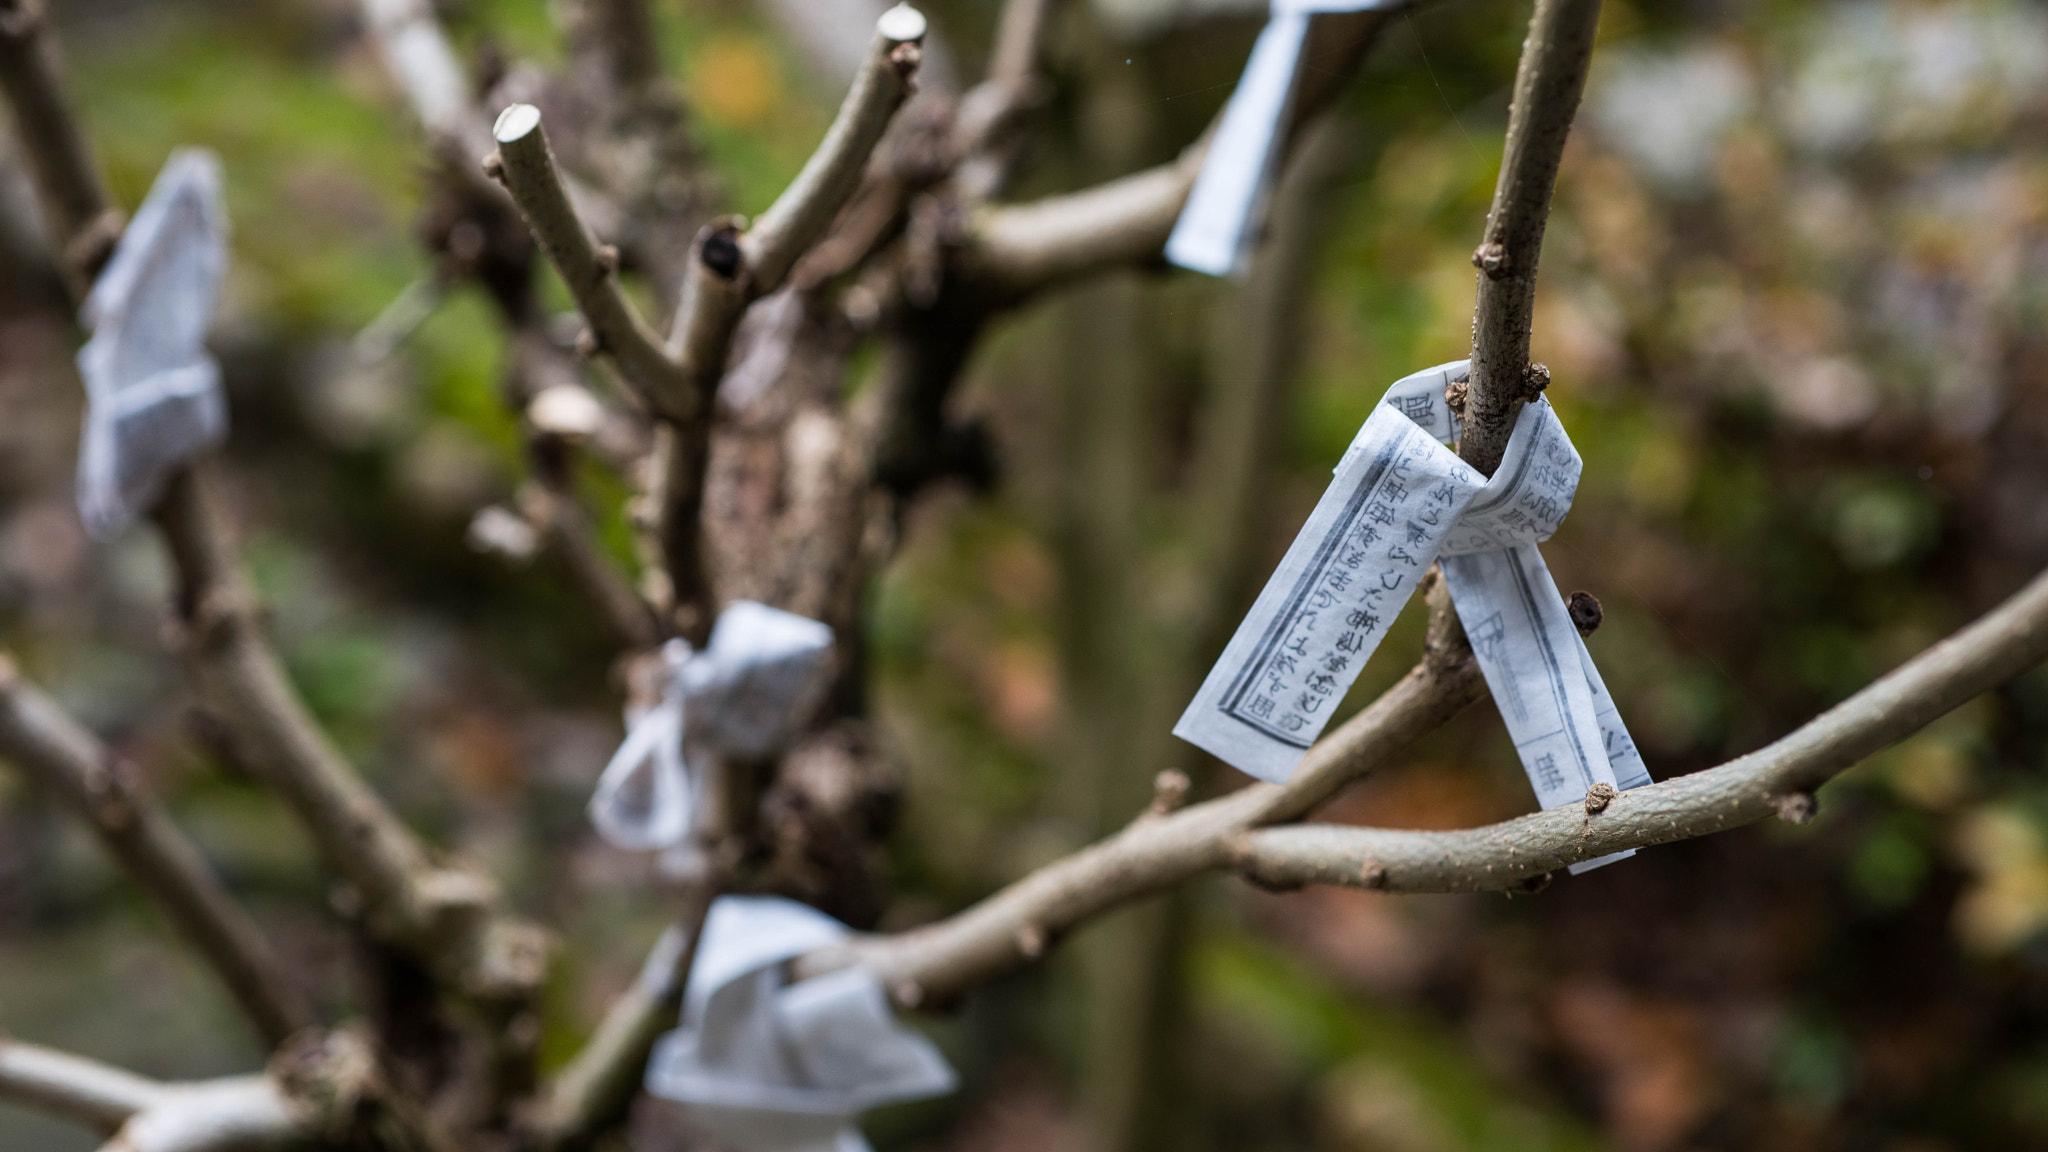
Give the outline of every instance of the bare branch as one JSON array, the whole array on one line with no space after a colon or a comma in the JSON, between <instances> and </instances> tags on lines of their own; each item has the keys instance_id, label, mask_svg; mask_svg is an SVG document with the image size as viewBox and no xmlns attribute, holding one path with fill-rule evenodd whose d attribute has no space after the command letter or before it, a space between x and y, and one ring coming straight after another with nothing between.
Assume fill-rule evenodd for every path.
<instances>
[{"instance_id":1,"label":"bare branch","mask_svg":"<svg viewBox=\"0 0 2048 1152\"><path fill-rule=\"evenodd\" d=\"M1168 816L1142 818L1117 836L1041 869L951 918L897 935L865 938L802 958L800 971L811 975L852 962L871 968L905 1007L945 998L1041 953L1049 940L1085 920L1210 868L1238 868L1262 884L1330 883L1397 891L1490 891L1580 860L1628 848L1705 835L1797 807L1809 812L1810 791L1832 775L2048 658L2048 573L2043 573L1998 608L1774 744L1716 769L1620 793L1595 815L1578 806L1562 807L1487 828L1456 832L1416 832L1319 825L1268 827L1299 819L1343 786L1374 768L1484 693L1469 649L1435 654L1359 715L1316 744L1286 785L1256 785Z\"/></svg>"},{"instance_id":2,"label":"bare branch","mask_svg":"<svg viewBox=\"0 0 2048 1152\"><path fill-rule=\"evenodd\" d=\"M1253 877L1272 884L1335 883L1416 892L1499 890L1571 863L1621 850L1701 836L1788 811L1810 817L1810 794L1823 782L1873 753L1908 736L1961 704L2048 659L2048 573L2043 573L1986 616L1927 650L1795 731L1757 751L1715 768L1617 794L1596 813L1572 804L1489 827L1455 832L1414 832L1321 825L1265 830L1244 838L1233 859Z\"/></svg>"},{"instance_id":3,"label":"bare branch","mask_svg":"<svg viewBox=\"0 0 2048 1152\"><path fill-rule=\"evenodd\" d=\"M1214 124L1171 163L1087 189L1034 202L982 209L972 219L958 259L967 275L985 283L996 299L1013 301L1046 288L1105 269L1158 257L1199 171ZM1320 113L1341 92L1393 15L1371 11L1316 16L1299 70L1300 80L1287 126L1288 147L1298 140L1301 126Z\"/></svg>"},{"instance_id":4,"label":"bare branch","mask_svg":"<svg viewBox=\"0 0 2048 1152\"><path fill-rule=\"evenodd\" d=\"M898 108L911 93L927 25L924 15L904 4L886 11L877 23L869 54L825 137L793 182L739 241L755 296L773 292L796 261L819 237L856 190L869 158ZM698 364L699 371L719 371L724 365Z\"/></svg>"},{"instance_id":5,"label":"bare branch","mask_svg":"<svg viewBox=\"0 0 2048 1152\"><path fill-rule=\"evenodd\" d=\"M48 19L43 0L0 0L0 83L12 108L17 139L32 171L40 205L58 242L60 262L74 296L82 298L101 265L110 257L123 225L120 213L110 208L88 145L63 91L61 68L55 37L48 34Z\"/></svg>"},{"instance_id":6,"label":"bare branch","mask_svg":"<svg viewBox=\"0 0 2048 1152\"><path fill-rule=\"evenodd\" d=\"M676 1025L697 942L718 886L709 877L688 887L675 927L657 943L640 976L611 1006L588 1042L549 1084L531 1124L542 1150L564 1150L585 1147L594 1136L620 1122L643 1084L648 1057L662 1034Z\"/></svg>"},{"instance_id":7,"label":"bare branch","mask_svg":"<svg viewBox=\"0 0 2048 1152\"><path fill-rule=\"evenodd\" d=\"M618 282L617 250L599 246L575 211L554 160L537 107L517 103L504 110L491 130L498 149L485 160L485 171L503 181L535 237L568 288L591 331L597 349L610 354L625 379L654 411L671 420L696 420L707 407L688 374L626 298Z\"/></svg>"},{"instance_id":8,"label":"bare branch","mask_svg":"<svg viewBox=\"0 0 2048 1152\"><path fill-rule=\"evenodd\" d=\"M530 995L543 975L549 944L539 929L503 915L496 883L471 867L440 864L348 765L297 694L262 632L256 594L236 552L205 461L174 476L156 513L180 577L179 611L191 666L203 696L228 729L239 758L274 788L300 818L327 867L352 885L372 935L400 947L466 994L485 999Z\"/></svg>"},{"instance_id":9,"label":"bare branch","mask_svg":"<svg viewBox=\"0 0 2048 1152\"><path fill-rule=\"evenodd\" d=\"M1166 816L1139 820L1117 835L1045 867L947 920L895 935L863 938L800 960L800 970L809 975L857 962L874 972L904 1007L944 1000L1012 966L1038 958L1050 941L1088 919L1205 871L1230 866L1233 846L1245 833L1264 824L1299 818L1346 784L1386 764L1410 742L1438 726L1483 694L1483 682L1468 652L1460 659L1420 665L1376 702L1316 744L1286 785L1257 784Z\"/></svg>"},{"instance_id":10,"label":"bare branch","mask_svg":"<svg viewBox=\"0 0 2048 1152\"><path fill-rule=\"evenodd\" d=\"M132 770L45 695L21 679L5 656L0 654L0 755L19 766L86 820L134 881L141 885L210 964L270 1048L315 1020L309 1004L284 974L267 940L225 889L202 856L171 821L157 800L133 778Z\"/></svg>"},{"instance_id":11,"label":"bare branch","mask_svg":"<svg viewBox=\"0 0 2048 1152\"><path fill-rule=\"evenodd\" d=\"M114 1132L133 1115L154 1106L166 1096L168 1086L115 1067L65 1053L0 1037L0 1099L77 1122L105 1133Z\"/></svg>"},{"instance_id":12,"label":"bare branch","mask_svg":"<svg viewBox=\"0 0 2048 1152\"><path fill-rule=\"evenodd\" d=\"M1472 258L1480 269L1472 342L1470 390L1460 451L1463 458L1488 476L1499 464L1520 407L1547 383L1547 373L1532 373L1529 356L1537 268L1556 176L1590 63L1601 0L1537 0L1518 70L1502 166L1483 241Z\"/></svg>"},{"instance_id":13,"label":"bare branch","mask_svg":"<svg viewBox=\"0 0 2048 1152\"><path fill-rule=\"evenodd\" d=\"M261 1152L299 1146L305 1142L308 1127L300 1111L287 1100L271 1077L257 1075L166 1086L159 1101L130 1118L104 1147L101 1152Z\"/></svg>"}]
</instances>

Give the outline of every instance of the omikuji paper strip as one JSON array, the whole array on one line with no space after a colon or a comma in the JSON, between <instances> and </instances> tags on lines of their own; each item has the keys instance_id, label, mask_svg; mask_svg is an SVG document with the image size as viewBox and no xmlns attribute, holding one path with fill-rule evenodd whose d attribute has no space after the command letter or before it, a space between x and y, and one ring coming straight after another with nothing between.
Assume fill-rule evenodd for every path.
<instances>
[{"instance_id":1,"label":"omikuji paper strip","mask_svg":"<svg viewBox=\"0 0 2048 1152\"><path fill-rule=\"evenodd\" d=\"M1457 612L1542 806L1579 802L1595 783L1634 788L1650 778L1536 547L1559 527L1575 492L1582 464L1550 405L1540 399L1523 407L1498 471L1485 482L1444 446L1459 432L1444 396L1445 385L1465 375L1466 363L1454 362L1408 376L1391 387L1341 459L1332 483L1173 731L1250 774L1277 783L1291 775L1428 567L1439 559Z\"/></svg>"},{"instance_id":2,"label":"omikuji paper strip","mask_svg":"<svg viewBox=\"0 0 2048 1152\"><path fill-rule=\"evenodd\" d=\"M850 967L792 984L785 961L844 939L850 930L818 911L786 899L725 896L714 903L705 922L687 986L681 1027L661 1039L649 1061L645 1085L652 1094L686 1104L693 1121L736 1152L866 1152L868 1146L855 1125L860 1111L884 1104L939 1095L954 1089L955 1075L932 1043L895 1022L880 982L864 968Z\"/></svg>"},{"instance_id":3,"label":"omikuji paper strip","mask_svg":"<svg viewBox=\"0 0 2048 1152\"><path fill-rule=\"evenodd\" d=\"M1224 111L1195 183L1164 249L1167 260L1178 266L1219 277L1239 269L1255 237L1254 221L1259 218L1273 182L1279 132L1295 88L1300 59L1312 14L1398 7L1403 0L1274 0L1269 21L1256 41L1245 70Z\"/></svg>"},{"instance_id":4,"label":"omikuji paper strip","mask_svg":"<svg viewBox=\"0 0 2048 1152\"><path fill-rule=\"evenodd\" d=\"M817 621L751 601L736 601L720 614L706 648L697 653L683 640L672 640L662 649L667 678L658 704L628 714L628 734L603 771L587 810L595 826L608 842L633 851L676 847L688 837L696 808L697 781L689 766L690 753L756 758L772 755L789 737L821 692L833 642L832 629Z\"/></svg>"},{"instance_id":5,"label":"omikuji paper strip","mask_svg":"<svg viewBox=\"0 0 2048 1152\"><path fill-rule=\"evenodd\" d=\"M156 501L170 473L225 438L228 418L218 365L205 349L204 339L227 262L226 225L218 163L208 152L186 149L171 155L85 302L83 320L93 333L77 355L88 398L77 481L78 505L89 533L105 539Z\"/></svg>"}]
</instances>

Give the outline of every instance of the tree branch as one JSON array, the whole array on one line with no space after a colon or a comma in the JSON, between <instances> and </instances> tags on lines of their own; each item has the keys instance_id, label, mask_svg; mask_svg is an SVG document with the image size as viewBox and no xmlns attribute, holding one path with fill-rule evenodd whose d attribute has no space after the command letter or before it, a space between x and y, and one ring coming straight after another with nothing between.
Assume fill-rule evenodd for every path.
<instances>
[{"instance_id":1,"label":"tree branch","mask_svg":"<svg viewBox=\"0 0 2048 1152\"><path fill-rule=\"evenodd\" d=\"M55 37L49 34L44 0L0 0L0 83L12 108L17 140L29 163L40 204L58 243L58 259L74 297L83 298L102 264L110 257L122 228L122 215L110 207L88 145L63 91L61 66Z\"/></svg>"},{"instance_id":2,"label":"tree branch","mask_svg":"<svg viewBox=\"0 0 2048 1152\"><path fill-rule=\"evenodd\" d=\"M174 476L156 513L180 576L179 608L190 665L209 706L227 726L238 757L279 793L300 819L329 870L349 882L372 935L398 947L464 993L488 1000L530 995L543 976L549 945L541 929L503 914L500 893L491 878L465 865L440 864L348 765L295 691L263 633L254 589L236 551L204 460Z\"/></svg>"},{"instance_id":3,"label":"tree branch","mask_svg":"<svg viewBox=\"0 0 2048 1152\"><path fill-rule=\"evenodd\" d=\"M755 296L773 292L801 254L815 243L858 186L867 162L895 113L914 88L912 79L922 58L920 46L928 27L925 18L916 9L901 4L882 14L866 60L825 137L795 179L742 237L740 244ZM699 371L718 371L723 366L704 364Z\"/></svg>"},{"instance_id":4,"label":"tree branch","mask_svg":"<svg viewBox=\"0 0 2048 1152\"><path fill-rule=\"evenodd\" d=\"M1483 682L1468 652L1421 663L1380 699L1316 744L1286 785L1257 784L1169 815L1140 819L1115 836L1047 866L946 920L891 936L865 937L799 960L801 973L811 975L854 962L874 971L902 1006L942 1001L1013 966L1036 958L1063 932L1113 908L1230 863L1233 846L1243 834L1261 825L1299 818L1347 784L1384 765L1415 739L1434 729L1484 694Z\"/></svg>"},{"instance_id":5,"label":"tree branch","mask_svg":"<svg viewBox=\"0 0 2048 1152\"><path fill-rule=\"evenodd\" d=\"M558 1152L585 1147L598 1134L619 1123L644 1082L646 1062L660 1036L676 1025L696 947L718 886L710 877L687 887L675 927L656 944L638 979L613 1003L588 1041L550 1082L531 1122L535 1139L543 1152Z\"/></svg>"},{"instance_id":6,"label":"tree branch","mask_svg":"<svg viewBox=\"0 0 2048 1152\"><path fill-rule=\"evenodd\" d=\"M1214 124L1173 162L1094 187L1034 202L983 208L973 215L958 258L962 269L999 299L1014 300L1103 269L1157 258L1198 175ZM1322 111L1344 88L1393 14L1370 11L1317 16L1299 68L1299 81L1282 146L1291 148L1304 124Z\"/></svg>"},{"instance_id":7,"label":"tree branch","mask_svg":"<svg viewBox=\"0 0 2048 1152\"><path fill-rule=\"evenodd\" d=\"M947 920L899 934L865 937L800 959L801 976L858 962L876 973L903 1007L946 999L1010 967L1038 957L1060 933L1106 911L1210 869L1235 868L1264 885L1330 883L1395 891L1496 891L1570 863L1617 851L1722 831L1776 813L1796 820L1811 816L1811 790L1833 775L2048 658L2048 573L2043 573L1995 610L1772 745L1715 769L1618 794L1595 816L1579 806L1560 807L1487 828L1456 832L1416 832L1320 825L1268 827L1298 820L1346 784L1368 773L1484 693L1483 683L1460 634L1448 648L1444 598L1433 589L1431 655L1378 701L1315 745L1286 785L1255 785L1168 816L1145 815L1118 835L1039 870Z\"/></svg>"},{"instance_id":8,"label":"tree branch","mask_svg":"<svg viewBox=\"0 0 2048 1152\"><path fill-rule=\"evenodd\" d=\"M0 754L57 795L92 827L108 850L210 964L269 1048L314 1022L313 1012L297 988L287 979L267 940L225 889L200 853L171 821L159 802L134 779L131 766L124 764L53 701L20 678L10 661L0 654Z\"/></svg>"},{"instance_id":9,"label":"tree branch","mask_svg":"<svg viewBox=\"0 0 2048 1152\"><path fill-rule=\"evenodd\" d=\"M2048 659L2048 573L2043 573L1994 610L1786 736L1722 766L1616 794L1598 813L1571 804L1493 826L1454 832L1418 832L1317 825L1259 831L1239 841L1232 860L1255 879L1274 884L1335 883L1413 892L1495 891L1568 864L1622 850L1706 835L1779 814L1800 823L1813 814L1811 792L1831 777L1961 705Z\"/></svg>"},{"instance_id":10,"label":"tree branch","mask_svg":"<svg viewBox=\"0 0 2048 1152\"><path fill-rule=\"evenodd\" d=\"M698 420L707 407L686 370L632 306L619 286L617 249L599 246L575 211L554 160L537 107L517 103L504 110L491 131L498 148L485 161L485 171L504 183L534 236L561 277L590 328L595 348L611 355L622 376L653 411L670 420Z\"/></svg>"},{"instance_id":11,"label":"tree branch","mask_svg":"<svg viewBox=\"0 0 2048 1152\"><path fill-rule=\"evenodd\" d=\"M0 1037L0 1099L80 1123L105 1133L115 1132L132 1116L161 1102L169 1086L115 1067L73 1055Z\"/></svg>"},{"instance_id":12,"label":"tree branch","mask_svg":"<svg viewBox=\"0 0 2048 1152\"><path fill-rule=\"evenodd\" d=\"M1472 258L1480 270L1473 331L1469 393L1465 411L1461 457L1488 476L1499 465L1521 404L1535 396L1549 380L1547 371L1531 369L1529 358L1537 270L1555 179L1590 64L1601 0L1538 0L1519 64L1502 165L1482 244Z\"/></svg>"},{"instance_id":13,"label":"tree branch","mask_svg":"<svg viewBox=\"0 0 2048 1152\"><path fill-rule=\"evenodd\" d=\"M167 1084L81 1057L0 1038L0 1099L70 1120L111 1136L102 1152L256 1152L301 1144L310 1126L305 1113L291 1104L269 1076L256 1075Z\"/></svg>"}]
</instances>

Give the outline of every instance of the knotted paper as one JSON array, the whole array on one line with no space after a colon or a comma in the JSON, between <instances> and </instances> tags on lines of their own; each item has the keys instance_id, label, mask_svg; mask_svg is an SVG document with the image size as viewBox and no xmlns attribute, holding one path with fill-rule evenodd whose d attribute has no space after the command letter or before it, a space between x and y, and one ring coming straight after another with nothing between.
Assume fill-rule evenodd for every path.
<instances>
[{"instance_id":1,"label":"knotted paper","mask_svg":"<svg viewBox=\"0 0 2048 1152\"><path fill-rule=\"evenodd\" d=\"M685 991L682 1026L660 1040L649 1061L645 1087L655 1095L686 1104L694 1121L736 1152L868 1152L855 1121L860 1111L880 1105L941 1095L956 1087L952 1070L931 1042L895 1022L881 983L867 970L854 966L792 984L785 961L846 938L848 928L807 906L779 898L727 896L714 903L704 925Z\"/></svg>"},{"instance_id":2,"label":"knotted paper","mask_svg":"<svg viewBox=\"0 0 2048 1152\"><path fill-rule=\"evenodd\" d=\"M1626 790L1651 781L1536 546L1560 526L1576 490L1582 464L1549 403L1540 399L1523 407L1494 477L1480 477L1445 446L1459 434L1444 388L1468 372L1462 360L1411 375L1391 386L1336 467L1334 479L1173 732L1255 777L1284 782L1317 737L1429 567L1438 561L1490 689L1542 807L1579 802L1596 782ZM1575 864L1574 872L1605 861Z\"/></svg>"},{"instance_id":3,"label":"knotted paper","mask_svg":"<svg viewBox=\"0 0 2048 1152\"><path fill-rule=\"evenodd\" d=\"M171 155L85 302L82 320L93 333L77 355L88 398L78 476L77 498L87 530L104 539L155 502L170 474L194 456L222 442L228 417L218 367L203 342L227 261L225 216L218 163L209 152L187 148Z\"/></svg>"},{"instance_id":4,"label":"knotted paper","mask_svg":"<svg viewBox=\"0 0 2048 1152\"><path fill-rule=\"evenodd\" d=\"M833 642L832 630L821 622L744 599L733 603L720 616L702 653L680 639L669 641L661 651L666 670L661 698L653 706L628 712L628 734L603 771L587 811L601 835L615 846L635 850L656 850L680 845L691 833L700 782L689 766L693 755L760 759L781 750L820 693Z\"/></svg>"},{"instance_id":5,"label":"knotted paper","mask_svg":"<svg viewBox=\"0 0 2048 1152\"><path fill-rule=\"evenodd\" d=\"M1273 0L1269 20L1255 43L1244 72L1227 105L1196 180L1165 247L1166 259L1179 267L1219 276L1241 269L1256 237L1254 221L1262 217L1275 175L1280 130L1296 86L1299 63L1312 14L1396 8L1406 0Z\"/></svg>"}]
</instances>

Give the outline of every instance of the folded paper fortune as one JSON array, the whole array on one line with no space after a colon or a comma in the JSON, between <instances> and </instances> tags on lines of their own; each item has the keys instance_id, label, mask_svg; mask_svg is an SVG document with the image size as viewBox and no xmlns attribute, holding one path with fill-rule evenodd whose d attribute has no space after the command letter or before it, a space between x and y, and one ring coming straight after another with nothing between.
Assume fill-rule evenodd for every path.
<instances>
[{"instance_id":1,"label":"folded paper fortune","mask_svg":"<svg viewBox=\"0 0 2048 1152\"><path fill-rule=\"evenodd\" d=\"M1490 479L1478 475L1444 445L1456 439L1458 423L1443 394L1448 384L1467 375L1463 360L1412 374L1390 387L1334 470L1334 479L1173 731L1250 775L1278 783L1289 778L1432 563L1439 563L1485 679L1543 808L1580 801L1597 782L1628 790L1651 780L1537 547L1560 526L1576 490L1582 463L1550 404L1540 398L1521 409L1500 467ZM1575 873L1627 854L1573 864Z\"/></svg>"},{"instance_id":2,"label":"folded paper fortune","mask_svg":"<svg viewBox=\"0 0 2048 1152\"><path fill-rule=\"evenodd\" d=\"M895 1022L880 982L867 970L852 966L792 984L786 961L849 936L847 927L807 906L780 898L727 896L715 902L707 916L686 987L681 1026L660 1040L649 1061L645 1087L656 1096L687 1104L693 1121L736 1152L868 1152L855 1120L866 1108L944 1094L956 1087L953 1071L930 1041Z\"/></svg>"},{"instance_id":3,"label":"folded paper fortune","mask_svg":"<svg viewBox=\"0 0 2048 1152\"><path fill-rule=\"evenodd\" d=\"M77 355L88 397L77 482L78 505L89 533L105 539L156 501L172 471L225 438L228 417L217 365L203 343L227 260L225 216L218 162L204 150L182 149L171 155L87 298L81 318L92 334Z\"/></svg>"},{"instance_id":4,"label":"folded paper fortune","mask_svg":"<svg viewBox=\"0 0 2048 1152\"><path fill-rule=\"evenodd\" d=\"M1239 83L1227 103L1196 180L1164 249L1167 260L1178 266L1218 277L1239 270L1256 236L1255 221L1261 216L1275 176L1281 125L1293 95L1311 17L1316 14L1402 8L1412 0L1273 0L1269 20L1255 43Z\"/></svg>"},{"instance_id":5,"label":"folded paper fortune","mask_svg":"<svg viewBox=\"0 0 2048 1152\"><path fill-rule=\"evenodd\" d=\"M657 704L628 714L628 734L603 771L587 811L597 829L612 845L635 850L655 850L678 846L689 836L696 807L697 775L689 769L692 754L756 759L774 754L791 736L822 692L833 643L832 629L816 620L743 599L722 611L701 653L679 638L664 645L665 683Z\"/></svg>"}]
</instances>

